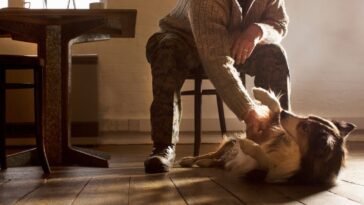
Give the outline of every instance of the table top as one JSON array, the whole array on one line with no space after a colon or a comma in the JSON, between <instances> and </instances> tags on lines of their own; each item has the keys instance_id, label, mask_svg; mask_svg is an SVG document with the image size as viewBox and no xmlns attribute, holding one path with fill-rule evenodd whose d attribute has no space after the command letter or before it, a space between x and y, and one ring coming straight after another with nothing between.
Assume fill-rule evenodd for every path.
<instances>
[{"instance_id":1,"label":"table top","mask_svg":"<svg viewBox=\"0 0 364 205\"><path fill-rule=\"evenodd\" d=\"M54 16L58 15L61 16L74 16L91 15L116 13L137 13L137 9L37 9L17 8L1 8L0 11L0 16L3 15L18 15L47 16L53 15Z\"/></svg>"},{"instance_id":2,"label":"table top","mask_svg":"<svg viewBox=\"0 0 364 205\"><path fill-rule=\"evenodd\" d=\"M63 25L72 24L72 23L98 19L105 21L105 25L101 26L92 32L109 33L113 37L135 37L135 30L137 10L133 9L36 9L14 8L4 8L0 10L0 27L1 33L6 33L8 25L3 21L14 23L18 22L33 24L38 26L57 25Z\"/></svg>"}]
</instances>

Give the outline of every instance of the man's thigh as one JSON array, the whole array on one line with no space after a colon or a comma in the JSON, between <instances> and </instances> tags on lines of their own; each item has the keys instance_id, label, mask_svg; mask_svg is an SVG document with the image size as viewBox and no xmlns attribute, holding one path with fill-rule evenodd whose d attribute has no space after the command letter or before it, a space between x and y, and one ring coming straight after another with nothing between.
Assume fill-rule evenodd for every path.
<instances>
[{"instance_id":1,"label":"man's thigh","mask_svg":"<svg viewBox=\"0 0 364 205\"><path fill-rule=\"evenodd\" d=\"M245 64L236 66L238 70L242 75L246 74L251 76L255 76L264 77L268 78L276 73L280 75L284 75L289 76L289 72L287 62L286 54L284 49L280 45L274 44L268 44L266 45L257 45L252 54L247 60Z\"/></svg>"},{"instance_id":2,"label":"man's thigh","mask_svg":"<svg viewBox=\"0 0 364 205\"><path fill-rule=\"evenodd\" d=\"M200 65L200 62L196 47L190 44L181 36L177 34L170 32L157 32L150 37L147 43L146 48L146 56L148 61L152 66L152 70L154 65L169 64L174 64L176 68L174 69L182 70L190 70L196 68Z\"/></svg>"}]
</instances>

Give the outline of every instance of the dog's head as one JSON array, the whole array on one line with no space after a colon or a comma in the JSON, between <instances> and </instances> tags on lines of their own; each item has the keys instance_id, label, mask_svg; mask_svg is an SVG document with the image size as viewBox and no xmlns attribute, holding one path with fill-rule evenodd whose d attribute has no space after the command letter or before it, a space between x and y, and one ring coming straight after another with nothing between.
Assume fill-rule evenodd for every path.
<instances>
[{"instance_id":1,"label":"dog's head","mask_svg":"<svg viewBox=\"0 0 364 205\"><path fill-rule=\"evenodd\" d=\"M300 149L302 156L301 165L301 169L295 178L302 182L313 183L332 183L337 176L344 163L346 153L345 144L345 140L350 133L356 127L352 123L331 121L315 116L302 117L286 111L282 111L280 115L281 125L286 132L296 141Z\"/></svg>"}]
</instances>

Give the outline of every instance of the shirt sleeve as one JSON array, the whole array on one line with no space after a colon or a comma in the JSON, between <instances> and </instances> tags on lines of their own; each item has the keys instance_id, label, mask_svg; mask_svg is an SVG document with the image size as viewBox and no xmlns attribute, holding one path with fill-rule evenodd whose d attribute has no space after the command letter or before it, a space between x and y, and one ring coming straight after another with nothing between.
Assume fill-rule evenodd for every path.
<instances>
[{"instance_id":1,"label":"shirt sleeve","mask_svg":"<svg viewBox=\"0 0 364 205\"><path fill-rule=\"evenodd\" d=\"M201 61L204 67L204 69L210 80L215 87L220 96L226 104L239 119L243 120L248 110L252 109L254 105L254 101L250 97L241 80L238 72L234 66L234 59L231 58L231 51L232 37L228 30L230 23L230 12L231 0L193 0L190 5L189 16L192 30Z\"/></svg>"},{"instance_id":2,"label":"shirt sleeve","mask_svg":"<svg viewBox=\"0 0 364 205\"><path fill-rule=\"evenodd\" d=\"M285 4L284 0L270 0L267 5L267 7L264 13L263 14L261 22L255 23L262 31L263 32L262 41L263 44L278 43L280 43L283 38L287 33L287 28L289 20L288 16L286 12Z\"/></svg>"}]
</instances>

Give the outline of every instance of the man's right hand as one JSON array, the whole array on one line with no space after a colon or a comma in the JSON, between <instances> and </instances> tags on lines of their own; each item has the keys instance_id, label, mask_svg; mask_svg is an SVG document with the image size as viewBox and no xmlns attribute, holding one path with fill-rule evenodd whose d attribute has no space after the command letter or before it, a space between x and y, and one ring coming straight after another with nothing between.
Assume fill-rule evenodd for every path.
<instances>
[{"instance_id":1,"label":"man's right hand","mask_svg":"<svg viewBox=\"0 0 364 205\"><path fill-rule=\"evenodd\" d=\"M268 107L264 105L257 105L248 111L244 118L244 120L247 126L247 135L250 136L258 136L260 135L262 130L269 126L270 120L270 111Z\"/></svg>"}]
</instances>

